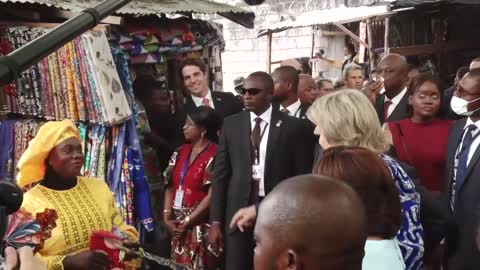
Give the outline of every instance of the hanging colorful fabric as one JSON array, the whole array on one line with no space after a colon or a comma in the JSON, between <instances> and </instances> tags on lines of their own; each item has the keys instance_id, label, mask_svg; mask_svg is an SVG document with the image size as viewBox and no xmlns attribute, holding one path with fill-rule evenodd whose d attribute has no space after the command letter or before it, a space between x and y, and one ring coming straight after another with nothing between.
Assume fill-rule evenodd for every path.
<instances>
[{"instance_id":1,"label":"hanging colorful fabric","mask_svg":"<svg viewBox=\"0 0 480 270\"><path fill-rule=\"evenodd\" d=\"M122 87L119 76L114 63L107 38L103 32L90 32L83 35L83 38L88 48L89 60L92 70L95 70L93 78L97 86L97 93L103 103L102 106L105 110L107 123L111 124L115 124L119 123L132 115L132 112L129 106Z\"/></svg>"},{"instance_id":2,"label":"hanging colorful fabric","mask_svg":"<svg viewBox=\"0 0 480 270\"><path fill-rule=\"evenodd\" d=\"M2 145L2 148L0 152L0 180L11 181L13 180L13 164L14 142L14 121L10 121L6 121L0 122L0 145Z\"/></svg>"},{"instance_id":3,"label":"hanging colorful fabric","mask_svg":"<svg viewBox=\"0 0 480 270\"><path fill-rule=\"evenodd\" d=\"M126 153L128 159L129 167L130 179L132 182L134 187L133 192L135 215L141 222L145 229L149 232L153 231L154 227L153 217L151 205L150 200L150 193L147 181L146 180L143 169L140 152L136 149L132 147L128 147Z\"/></svg>"}]
</instances>

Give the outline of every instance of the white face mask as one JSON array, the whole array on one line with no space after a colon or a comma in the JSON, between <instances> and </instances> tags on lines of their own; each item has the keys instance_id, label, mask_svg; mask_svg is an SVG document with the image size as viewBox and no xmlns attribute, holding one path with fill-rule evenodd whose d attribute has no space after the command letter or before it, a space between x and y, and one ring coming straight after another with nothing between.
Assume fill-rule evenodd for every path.
<instances>
[{"instance_id":1,"label":"white face mask","mask_svg":"<svg viewBox=\"0 0 480 270\"><path fill-rule=\"evenodd\" d=\"M476 111L480 109L480 107L476 109L473 111L468 111L468 104L469 104L476 101L480 99L480 98L470 101L467 101L463 99L456 96L453 96L451 101L450 104L452 111L458 115L465 116L470 116Z\"/></svg>"}]
</instances>

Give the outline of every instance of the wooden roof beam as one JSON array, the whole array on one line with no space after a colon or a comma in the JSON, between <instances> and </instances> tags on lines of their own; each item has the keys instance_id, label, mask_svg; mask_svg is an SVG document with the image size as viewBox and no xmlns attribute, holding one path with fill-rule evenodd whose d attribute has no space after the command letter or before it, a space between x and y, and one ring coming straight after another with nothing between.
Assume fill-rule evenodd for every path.
<instances>
[{"instance_id":1,"label":"wooden roof beam","mask_svg":"<svg viewBox=\"0 0 480 270\"><path fill-rule=\"evenodd\" d=\"M365 48L369 49L371 48L369 44L362 40L356 35L344 26L342 24L338 23L334 23L334 25L351 37L356 41L363 45Z\"/></svg>"}]
</instances>

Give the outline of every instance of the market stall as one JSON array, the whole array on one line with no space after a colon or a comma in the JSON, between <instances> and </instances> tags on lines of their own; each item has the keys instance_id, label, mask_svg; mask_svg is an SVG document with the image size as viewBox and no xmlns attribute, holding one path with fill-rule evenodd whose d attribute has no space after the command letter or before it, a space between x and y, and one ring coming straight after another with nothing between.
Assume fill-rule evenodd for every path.
<instances>
[{"instance_id":1,"label":"market stall","mask_svg":"<svg viewBox=\"0 0 480 270\"><path fill-rule=\"evenodd\" d=\"M180 105L182 92L176 79L175 63L191 53L201 55L211 63L221 64L219 57L223 44L220 26L192 19L192 13L219 13L248 25L253 19L252 14L241 9L207 1L190 1L181 0L158 4L148 1L135 1L115 15L104 19L100 25L76 38L23 72L18 79L3 88L0 95L0 137L0 143L5 146L0 149L0 179L14 181L16 164L31 139L45 121L67 119L74 120L80 131L85 153L85 164L83 169L85 176L104 178L115 196L117 206L126 222L148 231L153 230L153 214L148 202L150 197L148 181L144 169L137 130L137 113L131 81L139 74L150 73L163 82L175 97L173 107ZM75 15L78 11L92 6L98 1L70 1L67 6L64 1L29 1L35 4L18 1L1 0L0 5L1 20L0 25L0 55L6 55L49 31L59 23ZM221 73L217 64L211 70L214 79L212 89L220 91ZM182 15L175 20L167 18L166 11Z\"/></svg>"}]
</instances>

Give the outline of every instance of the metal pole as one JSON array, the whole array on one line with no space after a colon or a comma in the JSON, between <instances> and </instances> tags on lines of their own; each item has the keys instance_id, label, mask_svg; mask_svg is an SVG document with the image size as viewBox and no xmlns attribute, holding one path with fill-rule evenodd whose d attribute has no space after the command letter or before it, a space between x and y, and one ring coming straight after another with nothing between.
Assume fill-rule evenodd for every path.
<instances>
[{"instance_id":1,"label":"metal pole","mask_svg":"<svg viewBox=\"0 0 480 270\"><path fill-rule=\"evenodd\" d=\"M312 33L312 38L311 49L311 53L310 57L313 58L315 55L315 51L314 53L315 47L315 32L314 27L311 27Z\"/></svg>"},{"instance_id":2,"label":"metal pole","mask_svg":"<svg viewBox=\"0 0 480 270\"><path fill-rule=\"evenodd\" d=\"M271 74L272 56L272 32L268 32L267 37L267 73Z\"/></svg>"},{"instance_id":3,"label":"metal pole","mask_svg":"<svg viewBox=\"0 0 480 270\"><path fill-rule=\"evenodd\" d=\"M385 55L389 54L389 33L390 23L390 19L388 16L385 20L385 34L384 47L384 51Z\"/></svg>"},{"instance_id":4,"label":"metal pole","mask_svg":"<svg viewBox=\"0 0 480 270\"><path fill-rule=\"evenodd\" d=\"M372 21L369 17L369 19L367 19L367 37L368 43L370 46L370 48L368 48L369 55L370 69L370 70L374 70L375 69L374 56L374 51L373 49L374 43L372 31Z\"/></svg>"},{"instance_id":5,"label":"metal pole","mask_svg":"<svg viewBox=\"0 0 480 270\"><path fill-rule=\"evenodd\" d=\"M44 35L32 41L21 48L13 52L6 56L0 56L0 85L7 84L18 78L20 73L27 69L40 60L75 38L81 34L97 25L101 20L110 15L130 2L132 0L107 0L93 8L89 8L83 11L77 16L68 20Z\"/></svg>"}]
</instances>

